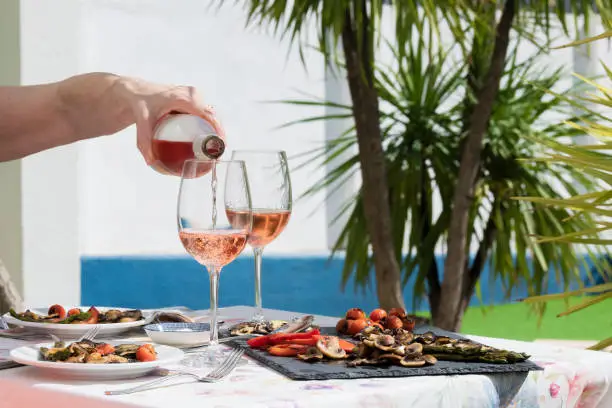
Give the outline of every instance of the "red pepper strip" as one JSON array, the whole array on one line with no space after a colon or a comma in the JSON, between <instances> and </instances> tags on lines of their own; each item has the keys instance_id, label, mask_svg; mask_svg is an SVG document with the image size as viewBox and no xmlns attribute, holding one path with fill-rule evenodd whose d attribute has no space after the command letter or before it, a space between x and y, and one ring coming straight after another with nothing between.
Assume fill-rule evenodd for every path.
<instances>
[{"instance_id":1,"label":"red pepper strip","mask_svg":"<svg viewBox=\"0 0 612 408\"><path fill-rule=\"evenodd\" d=\"M316 335L310 338L300 339L298 339L284 340L276 344L289 344L302 345L315 346L320 338L322 336L318 335Z\"/></svg>"},{"instance_id":2,"label":"red pepper strip","mask_svg":"<svg viewBox=\"0 0 612 408\"><path fill-rule=\"evenodd\" d=\"M263 336L251 339L246 342L252 348L264 348L270 345L279 344L288 340L301 339L308 339L320 335L320 331L317 329L312 330L312 331L304 333L280 333Z\"/></svg>"},{"instance_id":3,"label":"red pepper strip","mask_svg":"<svg viewBox=\"0 0 612 408\"><path fill-rule=\"evenodd\" d=\"M280 333L276 334L268 335L269 339L268 340L271 345L277 344L287 341L301 339L310 339L315 336L319 336L321 332L317 329L304 333Z\"/></svg>"},{"instance_id":4,"label":"red pepper strip","mask_svg":"<svg viewBox=\"0 0 612 408\"><path fill-rule=\"evenodd\" d=\"M263 348L267 347L269 343L268 341L268 337L266 336L262 336L260 337L256 337L248 340L247 343L251 348Z\"/></svg>"},{"instance_id":5,"label":"red pepper strip","mask_svg":"<svg viewBox=\"0 0 612 408\"><path fill-rule=\"evenodd\" d=\"M268 353L276 356L289 357L293 357L306 350L308 346L291 344L280 344L271 347L268 349Z\"/></svg>"},{"instance_id":6,"label":"red pepper strip","mask_svg":"<svg viewBox=\"0 0 612 408\"><path fill-rule=\"evenodd\" d=\"M356 346L356 345L350 342L339 338L338 340L339 342L339 346L347 353L352 351Z\"/></svg>"}]
</instances>

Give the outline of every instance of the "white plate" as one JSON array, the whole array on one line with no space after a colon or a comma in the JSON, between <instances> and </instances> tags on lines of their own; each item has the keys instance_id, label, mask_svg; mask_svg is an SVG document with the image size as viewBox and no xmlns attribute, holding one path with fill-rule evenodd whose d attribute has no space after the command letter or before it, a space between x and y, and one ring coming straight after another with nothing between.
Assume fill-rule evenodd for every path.
<instances>
[{"instance_id":1,"label":"white plate","mask_svg":"<svg viewBox=\"0 0 612 408\"><path fill-rule=\"evenodd\" d=\"M10 352L10 356L15 362L35 367L40 369L53 376L60 376L74 379L85 380L114 380L141 377L161 366L175 363L179 361L183 358L184 354L181 350L173 347L158 345L154 346L157 353L157 360L150 362L142 362L115 364L85 364L43 361L39 360L39 353L38 351L40 347L51 347L52 343L42 343L35 346L25 346L14 349ZM110 342L110 344L116 345L121 344L146 344L142 342Z\"/></svg>"},{"instance_id":2,"label":"white plate","mask_svg":"<svg viewBox=\"0 0 612 408\"><path fill-rule=\"evenodd\" d=\"M145 331L149 337L154 343L178 347L182 348L189 347L201 346L209 343L210 335L210 325L207 323L153 323L144 327Z\"/></svg>"},{"instance_id":3,"label":"white plate","mask_svg":"<svg viewBox=\"0 0 612 408\"><path fill-rule=\"evenodd\" d=\"M28 322L19 320L13 317L7 312L3 317L8 323L26 328L31 331L46 333L51 333L63 338L78 338L94 326L99 326L100 330L98 336L114 335L149 323L150 314L143 312L144 319L134 322L99 324L65 324ZM131 310L124 308L100 307L95 307L102 313L110 309L122 310L120 311ZM32 312L44 315L47 314L48 309L38 308L30 308ZM85 311L89 310L89 306L81 306L80 309ZM67 311L74 307L66 308Z\"/></svg>"}]
</instances>

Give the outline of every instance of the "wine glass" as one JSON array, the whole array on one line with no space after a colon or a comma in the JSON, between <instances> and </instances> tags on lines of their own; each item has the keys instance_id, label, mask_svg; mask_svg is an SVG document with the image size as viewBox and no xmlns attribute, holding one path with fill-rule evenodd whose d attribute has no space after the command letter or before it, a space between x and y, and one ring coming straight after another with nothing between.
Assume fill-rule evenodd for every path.
<instances>
[{"instance_id":1,"label":"wine glass","mask_svg":"<svg viewBox=\"0 0 612 408\"><path fill-rule=\"evenodd\" d=\"M264 247L274 240L284 229L290 218L292 206L292 190L286 154L284 151L256 151L238 150L232 152L232 160L244 160L249 176L249 180L251 192L253 227L251 233L248 238L248 242L253 251L255 260L255 295L256 311L251 320L259 322L264 321L261 292L261 266ZM230 222L236 216L234 213L228 212Z\"/></svg>"},{"instance_id":2,"label":"wine glass","mask_svg":"<svg viewBox=\"0 0 612 408\"><path fill-rule=\"evenodd\" d=\"M188 160L184 163L178 198L177 216L179 236L184 248L197 262L206 267L209 274L210 286L210 341L209 346L204 353L187 359L184 363L193 367L214 366L218 364L222 352L218 342L218 328L217 315L219 278L222 268L233 261L243 250L247 243L247 239L252 227L251 199L245 164L243 161ZM227 211L238 211L240 215L229 220Z\"/></svg>"}]
</instances>

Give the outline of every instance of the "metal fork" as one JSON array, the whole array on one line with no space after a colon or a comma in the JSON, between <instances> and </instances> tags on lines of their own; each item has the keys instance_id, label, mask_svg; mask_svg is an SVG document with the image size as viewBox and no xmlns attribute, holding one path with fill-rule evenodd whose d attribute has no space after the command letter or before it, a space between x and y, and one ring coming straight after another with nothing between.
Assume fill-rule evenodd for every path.
<instances>
[{"instance_id":1,"label":"metal fork","mask_svg":"<svg viewBox=\"0 0 612 408\"><path fill-rule=\"evenodd\" d=\"M96 337L100 330L100 326L96 325L87 331L82 337L75 341L78 342L85 340L93 341L95 337Z\"/></svg>"},{"instance_id":2,"label":"metal fork","mask_svg":"<svg viewBox=\"0 0 612 408\"><path fill-rule=\"evenodd\" d=\"M216 382L224 378L231 373L238 363L244 352L242 349L234 349L218 368L203 376L191 372L183 371L178 371L162 369L157 370L159 374L164 375L164 377L157 379L141 385L121 390L113 390L105 391L105 395L121 395L130 394L151 389L153 387L173 378L184 375L193 377L199 382L212 383Z\"/></svg>"},{"instance_id":3,"label":"metal fork","mask_svg":"<svg viewBox=\"0 0 612 408\"><path fill-rule=\"evenodd\" d=\"M3 330L8 330L9 328L8 324L5 319L4 316L0 316L0 329Z\"/></svg>"},{"instance_id":4,"label":"metal fork","mask_svg":"<svg viewBox=\"0 0 612 408\"><path fill-rule=\"evenodd\" d=\"M100 330L100 326L95 326L90 329L82 336L76 340L72 341L75 342L80 342L84 340L93 341L95 337L96 337ZM49 334L49 335L54 343L61 342L63 342L63 340L57 336L53 334Z\"/></svg>"}]
</instances>

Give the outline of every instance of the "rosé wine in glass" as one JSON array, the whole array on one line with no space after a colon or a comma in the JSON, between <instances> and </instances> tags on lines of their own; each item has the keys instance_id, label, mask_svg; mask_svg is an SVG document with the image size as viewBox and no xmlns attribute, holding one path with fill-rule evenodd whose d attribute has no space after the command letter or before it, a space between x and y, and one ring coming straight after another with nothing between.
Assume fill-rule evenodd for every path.
<instances>
[{"instance_id":1,"label":"ros\u00e9 wine in glass","mask_svg":"<svg viewBox=\"0 0 612 408\"><path fill-rule=\"evenodd\" d=\"M183 245L188 253L197 261L203 265L218 267L222 267L230 263L242 252L246 245L247 241L247 233L243 230L197 230L185 229L179 232L179 236ZM245 212L243 216L248 217L248 212Z\"/></svg>"},{"instance_id":2,"label":"ros\u00e9 wine in glass","mask_svg":"<svg viewBox=\"0 0 612 408\"><path fill-rule=\"evenodd\" d=\"M254 208L252 212L253 225L252 230L248 237L248 244L254 248L264 247L271 242L283 231L289 220L291 213L289 210L276 210L260 209ZM249 216L249 211L232 210L226 210L231 223L240 223L239 217Z\"/></svg>"},{"instance_id":3,"label":"ros\u00e9 wine in glass","mask_svg":"<svg viewBox=\"0 0 612 408\"><path fill-rule=\"evenodd\" d=\"M284 151L238 151L232 153L232 160L244 160L248 174L252 203L252 207L245 212L245 217L251 212L253 224L248 240L254 254L255 262L255 297L256 311L251 320L256 321L264 321L261 293L261 269L262 257L264 248L278 237L289 222L292 208L292 191L287 158ZM226 212L231 225L239 225L242 216L241 209L237 206Z\"/></svg>"}]
</instances>

